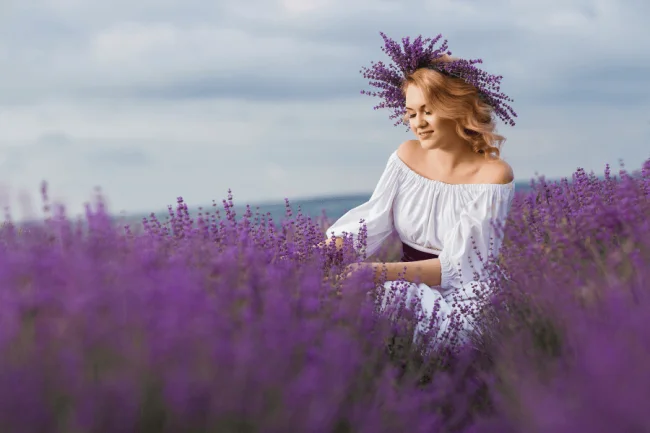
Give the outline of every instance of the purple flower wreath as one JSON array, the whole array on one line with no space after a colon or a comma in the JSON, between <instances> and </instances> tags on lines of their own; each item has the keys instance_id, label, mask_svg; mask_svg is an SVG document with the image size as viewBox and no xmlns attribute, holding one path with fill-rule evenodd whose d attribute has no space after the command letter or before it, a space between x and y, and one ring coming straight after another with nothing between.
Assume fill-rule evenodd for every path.
<instances>
[{"instance_id":1,"label":"purple flower wreath","mask_svg":"<svg viewBox=\"0 0 650 433\"><path fill-rule=\"evenodd\" d=\"M451 55L445 39L439 49L433 49L442 36L441 34L432 39L428 38L423 40L422 36L418 36L411 45L409 37L402 38L403 50L397 42L387 37L384 33L380 32L385 44L382 50L395 62L387 68L383 62L371 63L371 68L364 68L360 71L364 77L370 79L370 85L383 90L379 92L370 92L362 90L361 94L383 97L384 101L372 109L389 108L395 112L389 118L400 118L394 125L407 124L403 118L405 112L405 99L401 89L402 84L405 78L419 68L430 68L448 76L459 78L476 87L479 93L479 97L493 108L496 115L512 126L516 125L511 116L518 116L505 101L514 101L500 91L500 82L503 77L489 74L472 65L482 63L482 59L470 60L459 59L449 62L432 63L445 54Z\"/></svg>"}]
</instances>

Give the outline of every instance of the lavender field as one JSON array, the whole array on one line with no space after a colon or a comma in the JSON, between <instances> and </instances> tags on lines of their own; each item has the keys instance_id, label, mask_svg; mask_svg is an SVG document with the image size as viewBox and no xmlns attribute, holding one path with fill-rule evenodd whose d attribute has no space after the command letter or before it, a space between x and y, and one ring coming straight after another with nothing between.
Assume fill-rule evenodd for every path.
<instances>
[{"instance_id":1,"label":"lavender field","mask_svg":"<svg viewBox=\"0 0 650 433\"><path fill-rule=\"evenodd\" d=\"M289 209L279 228L272 219L250 212L242 218L234 216L232 197L191 219L181 197L167 215L150 217L129 227L113 223L100 199L87 209L86 222L70 221L62 208L49 204L47 188L42 191L46 219L27 228L12 223L9 214L0 234L0 319L0 432L16 433L301 432L319 433L487 432L650 432L650 200L650 159L639 173L606 174L604 180L580 170L558 183L537 179L531 190L518 193L505 228L505 241L498 261L488 263L490 287L494 288L481 313L479 331L470 345L450 349L438 345L432 353L412 343L414 315L399 307L392 316L379 314L371 275L360 272L346 279L336 278L344 266L358 259L350 242L346 242L342 261L332 260L330 252L310 249L324 239L325 220L314 220ZM400 243L394 238L372 261L398 259Z\"/></svg>"}]
</instances>

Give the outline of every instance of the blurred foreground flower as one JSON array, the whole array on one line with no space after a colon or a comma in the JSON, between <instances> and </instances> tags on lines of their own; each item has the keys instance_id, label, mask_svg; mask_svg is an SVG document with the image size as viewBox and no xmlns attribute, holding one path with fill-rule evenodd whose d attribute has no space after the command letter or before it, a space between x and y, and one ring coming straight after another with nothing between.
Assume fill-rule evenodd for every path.
<instances>
[{"instance_id":1,"label":"blurred foreground flower","mask_svg":"<svg viewBox=\"0 0 650 433\"><path fill-rule=\"evenodd\" d=\"M645 407L649 398L650 318L650 160L640 173L600 179L579 169L572 180L550 183L540 178L530 194L518 194L506 227L502 253L486 283L495 289L472 346L453 353L441 350L427 357L412 342L415 312L398 306L390 317L378 314L371 272L348 272L358 261L349 238L339 256L331 249L315 250L311 247L323 240L328 221L314 221L289 209L279 229L268 215L253 215L251 208L237 221L230 196L212 213L201 210L195 220L180 197L164 223L152 214L136 227L120 227L111 221L101 200L87 210L85 221L70 222L62 207L51 206L43 188L45 222L18 228L9 218L0 230L0 351L0 432L61 432L500 432L649 431L650 416ZM393 242L367 261L399 260L398 244Z\"/></svg>"}]
</instances>

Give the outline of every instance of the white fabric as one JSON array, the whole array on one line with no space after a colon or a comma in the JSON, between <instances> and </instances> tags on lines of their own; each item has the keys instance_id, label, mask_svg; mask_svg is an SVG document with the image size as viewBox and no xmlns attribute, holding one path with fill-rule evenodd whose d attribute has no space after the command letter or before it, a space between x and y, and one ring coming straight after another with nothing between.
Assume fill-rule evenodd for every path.
<instances>
[{"instance_id":1,"label":"white fabric","mask_svg":"<svg viewBox=\"0 0 650 433\"><path fill-rule=\"evenodd\" d=\"M442 270L440 286L429 287L423 284L409 284L407 296L417 295L422 302L423 309L430 315L437 300L440 304L440 333L444 332L449 320L448 315L455 309L472 306L476 298L472 293L475 270L481 276L481 257L485 262L491 254L497 256L502 240L491 226L493 220L505 220L510 209L514 195L514 181L507 184L449 184L423 177L412 170L393 152L389 158L384 171L369 201L347 212L326 231L327 236L342 236L345 231L355 239L361 227L360 220L364 218L367 229L366 256L376 252L393 231L397 232L402 242L418 250L439 255ZM452 297L458 298L456 304L452 306ZM471 322L464 325L467 329L471 328ZM386 282L387 291L392 282ZM463 320L467 319L463 313Z\"/></svg>"}]
</instances>

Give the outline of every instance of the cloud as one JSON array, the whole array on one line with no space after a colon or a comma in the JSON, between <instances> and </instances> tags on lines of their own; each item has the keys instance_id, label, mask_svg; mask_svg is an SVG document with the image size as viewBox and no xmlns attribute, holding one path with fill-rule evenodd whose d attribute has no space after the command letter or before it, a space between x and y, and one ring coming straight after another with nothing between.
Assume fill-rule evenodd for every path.
<instances>
[{"instance_id":1,"label":"cloud","mask_svg":"<svg viewBox=\"0 0 650 433\"><path fill-rule=\"evenodd\" d=\"M486 71L503 75L502 89L516 101L512 105L519 115L516 127L498 126L508 139L502 152L521 180L540 172L550 177L568 175L579 166L602 172L605 163L616 164L621 157L633 168L649 156L650 110L650 59L644 55L650 43L650 3L640 0L417 0L409 3L389 0L248 0L244 2L189 0L154 0L101 2L97 0L35 0L0 3L0 64L4 74L0 84L0 181L14 192L31 191L37 196L40 179L47 179L73 212L80 211L96 185L101 185L116 211L140 212L161 209L181 195L196 205L222 199L230 186L239 202L372 191L388 155L410 134L392 126L388 111L371 109L379 101L358 93L369 86L358 71L372 61L388 60L381 50L380 30L393 37L443 34L455 56L483 59Z\"/></svg>"},{"instance_id":2,"label":"cloud","mask_svg":"<svg viewBox=\"0 0 650 433\"><path fill-rule=\"evenodd\" d=\"M87 152L86 157L88 163L102 168L111 170L117 167L134 167L141 168L152 162L152 159L150 155L138 149L130 148L122 148L112 149L100 147L98 149Z\"/></svg>"}]
</instances>

